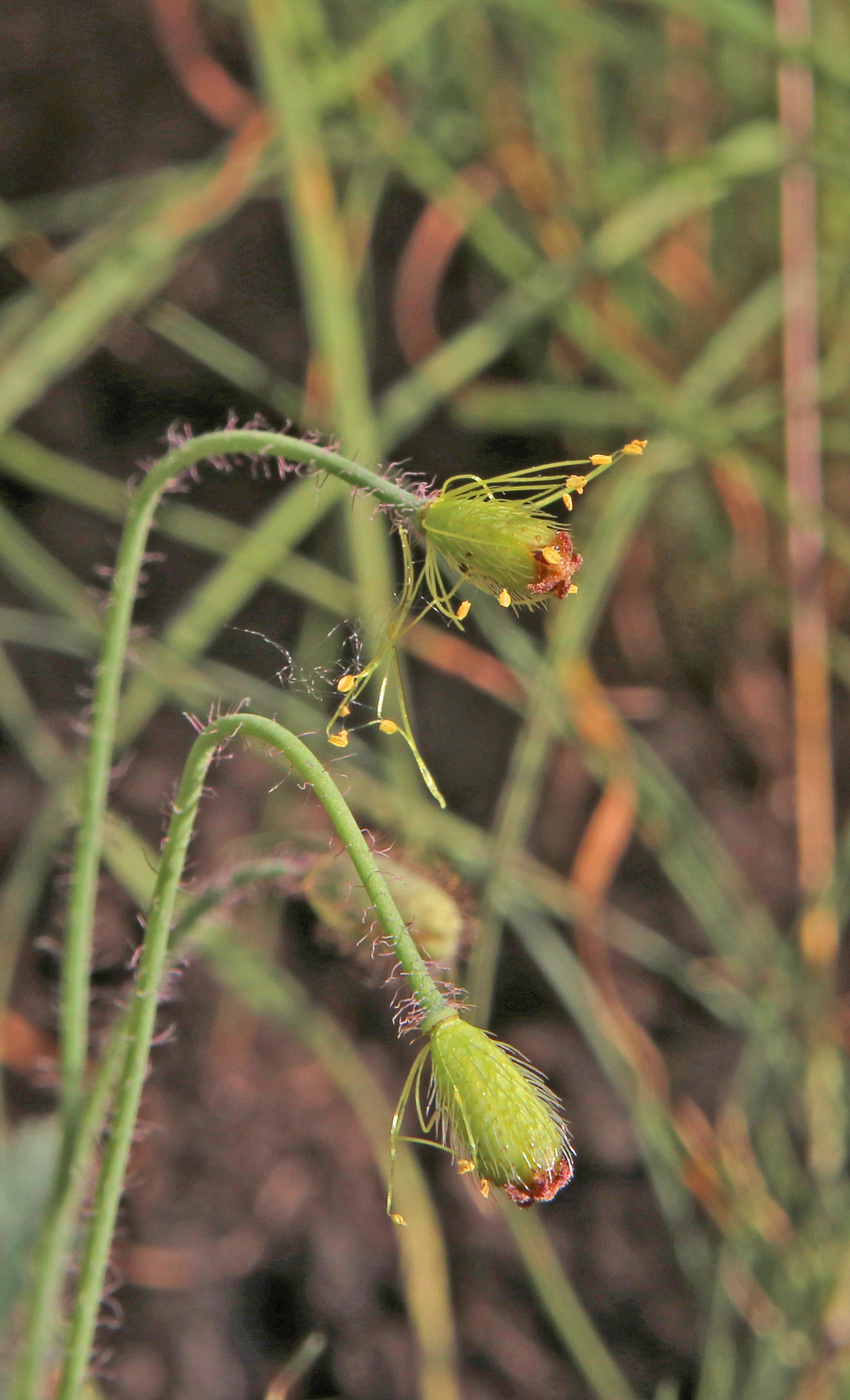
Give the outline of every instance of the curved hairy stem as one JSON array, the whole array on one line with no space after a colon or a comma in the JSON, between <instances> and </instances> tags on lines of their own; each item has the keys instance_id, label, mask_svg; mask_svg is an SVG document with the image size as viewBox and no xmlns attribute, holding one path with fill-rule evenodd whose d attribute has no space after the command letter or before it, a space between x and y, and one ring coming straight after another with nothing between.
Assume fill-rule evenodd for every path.
<instances>
[{"instance_id":1,"label":"curved hairy stem","mask_svg":"<svg viewBox=\"0 0 850 1400\"><path fill-rule=\"evenodd\" d=\"M106 806L119 700L129 631L148 534L159 499L172 481L198 462L231 454L275 457L289 462L310 464L374 495L380 502L403 512L415 511L417 499L392 480L386 479L333 451L284 434L246 429L209 433L176 446L149 471L136 492L120 544L106 618L102 653L97 669L92 715L90 742L80 800L80 817L72 870L63 961L61 1005L63 1103L66 1129L66 1150L81 1108L88 1033L89 970L92 928L101 855L103 818Z\"/></svg>"},{"instance_id":2,"label":"curved hairy stem","mask_svg":"<svg viewBox=\"0 0 850 1400\"><path fill-rule=\"evenodd\" d=\"M329 774L302 741L274 721L251 714L224 716L210 723L199 735L191 749L177 795L148 916L135 991L122 1032L126 1036L127 1046L96 1190L92 1218L85 1241L76 1303L57 1400L77 1400L88 1363L110 1246L144 1082L157 1011L157 996L167 961L171 927L179 885L208 768L218 748L239 733L284 754L304 781L313 787L345 845L425 1019L438 1018L449 1010L447 1000L434 982L399 913L355 819Z\"/></svg>"}]
</instances>

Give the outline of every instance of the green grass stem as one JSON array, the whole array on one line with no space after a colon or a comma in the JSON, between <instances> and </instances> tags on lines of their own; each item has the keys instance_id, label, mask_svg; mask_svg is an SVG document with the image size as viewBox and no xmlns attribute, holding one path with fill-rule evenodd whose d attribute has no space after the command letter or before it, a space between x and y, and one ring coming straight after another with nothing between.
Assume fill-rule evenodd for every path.
<instances>
[{"instance_id":1,"label":"green grass stem","mask_svg":"<svg viewBox=\"0 0 850 1400\"><path fill-rule=\"evenodd\" d=\"M541 1304L566 1348L599 1400L637 1400L636 1393L625 1377L601 1338L560 1262L543 1224L537 1213L524 1211L500 1197L499 1205Z\"/></svg>"}]
</instances>

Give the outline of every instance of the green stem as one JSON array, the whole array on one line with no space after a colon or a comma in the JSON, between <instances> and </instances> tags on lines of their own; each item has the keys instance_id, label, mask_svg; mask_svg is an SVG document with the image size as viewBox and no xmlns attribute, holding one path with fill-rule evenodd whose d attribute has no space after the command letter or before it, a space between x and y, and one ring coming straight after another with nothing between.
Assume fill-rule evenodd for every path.
<instances>
[{"instance_id":1,"label":"green stem","mask_svg":"<svg viewBox=\"0 0 850 1400\"><path fill-rule=\"evenodd\" d=\"M74 1141L70 1163L64 1158L55 1179L34 1255L32 1278L23 1311L27 1323L8 1400L33 1400L42 1393L42 1381L53 1351L56 1317L83 1191L95 1141L102 1128L111 1095L128 1045L126 1012L112 1030L94 1085L90 1089ZM253 861L232 873L227 883L205 891L194 899L173 928L169 944L173 953L200 921L237 890L284 879L293 875L293 861L282 856Z\"/></svg>"},{"instance_id":2,"label":"green stem","mask_svg":"<svg viewBox=\"0 0 850 1400\"><path fill-rule=\"evenodd\" d=\"M126 1019L127 1048L95 1194L92 1218L84 1246L78 1292L57 1400L77 1400L86 1373L111 1242L153 1038L160 986L168 956L170 931L182 872L209 765L221 745L238 734L281 752L319 797L346 847L408 982L426 1024L452 1012L448 1002L432 979L376 865L358 824L332 779L302 741L275 722L256 715L235 715L221 717L201 731L189 754L175 802L151 903L140 961L136 988Z\"/></svg>"},{"instance_id":3,"label":"green stem","mask_svg":"<svg viewBox=\"0 0 850 1400\"><path fill-rule=\"evenodd\" d=\"M107 613L101 659L97 669L89 750L82 793L66 926L61 999L62 1050L61 1056L66 1135L71 1133L80 1110L87 1049L91 936L102 847L102 832L126 648L147 538L159 499L173 479L201 460L232 454L278 456L292 462L310 464L374 495L380 502L410 513L419 505L414 496L393 482L330 450L280 433L245 429L214 432L179 445L153 466L137 490L122 537Z\"/></svg>"},{"instance_id":4,"label":"green stem","mask_svg":"<svg viewBox=\"0 0 850 1400\"><path fill-rule=\"evenodd\" d=\"M41 1393L44 1374L52 1358L57 1316L78 1217L96 1141L104 1123L110 1098L126 1052L126 1032L122 1023L114 1029L81 1115L69 1158L63 1151L53 1185L33 1259L31 1280L24 1305L26 1327L8 1400L35 1400Z\"/></svg>"}]
</instances>

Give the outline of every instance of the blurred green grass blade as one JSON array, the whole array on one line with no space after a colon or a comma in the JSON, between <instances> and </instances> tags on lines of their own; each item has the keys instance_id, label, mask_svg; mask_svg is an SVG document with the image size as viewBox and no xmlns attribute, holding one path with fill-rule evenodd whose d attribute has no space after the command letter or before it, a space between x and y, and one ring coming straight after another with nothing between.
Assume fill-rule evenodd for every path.
<instances>
[{"instance_id":1,"label":"blurred green grass blade","mask_svg":"<svg viewBox=\"0 0 850 1400\"><path fill-rule=\"evenodd\" d=\"M453 11L466 4L468 0L395 0L367 35L336 56L316 75L317 100L324 106L332 106L345 101L352 95L369 89L374 81L402 57L424 42L435 27L451 16Z\"/></svg>"},{"instance_id":2,"label":"blurred green grass blade","mask_svg":"<svg viewBox=\"0 0 850 1400\"><path fill-rule=\"evenodd\" d=\"M22 608L0 607L0 642L13 643L75 657L88 657L93 653L95 642L94 634L85 627L71 623L68 618L60 618L49 614L33 612Z\"/></svg>"},{"instance_id":3,"label":"blurred green grass blade","mask_svg":"<svg viewBox=\"0 0 850 1400\"><path fill-rule=\"evenodd\" d=\"M777 124L761 119L742 123L713 145L705 158L662 175L644 192L625 200L589 238L581 258L585 269L610 272L635 259L686 218L728 198L738 183L777 170L787 155ZM468 221L464 236L505 280L512 283L540 269L540 258L534 249L489 205L484 205L472 185L464 189L464 180L423 135L409 131L388 114L385 130L377 121L372 129L376 143L428 200L444 200L466 214Z\"/></svg>"},{"instance_id":4,"label":"blurred green grass blade","mask_svg":"<svg viewBox=\"0 0 850 1400\"><path fill-rule=\"evenodd\" d=\"M200 655L250 598L276 565L325 514L347 497L350 488L336 480L325 481L321 493L317 493L315 480L307 478L291 486L247 533L237 549L199 585L162 630L162 643L169 651L189 660ZM142 728L161 702L162 690L148 678L140 675L130 684L122 703L118 741L125 743Z\"/></svg>"},{"instance_id":5,"label":"blurred green grass blade","mask_svg":"<svg viewBox=\"0 0 850 1400\"><path fill-rule=\"evenodd\" d=\"M778 36L769 8L754 4L752 0L651 0L651 4L656 8L686 17L708 27L713 28L780 57L797 58L812 65L820 73L844 86L850 85L850 61L839 46L816 39L812 42L792 45L786 43Z\"/></svg>"},{"instance_id":6,"label":"blurred green grass blade","mask_svg":"<svg viewBox=\"0 0 850 1400\"><path fill-rule=\"evenodd\" d=\"M719 952L735 961L740 952L750 947L778 946L779 937L770 920L708 821L699 812L690 796L642 737L629 728L630 754L620 757L632 765L638 782L640 827L666 874ZM531 696L544 688L540 656L532 640L500 611L481 600L476 602L476 622ZM580 738L567 715L557 690L551 696L553 731L572 742ZM610 761L598 750L581 743L590 770L604 781L610 774Z\"/></svg>"},{"instance_id":7,"label":"blurred green grass blade","mask_svg":"<svg viewBox=\"0 0 850 1400\"><path fill-rule=\"evenodd\" d=\"M370 369L356 291L356 280L323 137L315 68L305 36L310 25L320 34L325 22L322 10L306 5L297 10L283 0L249 0L252 44L264 91L277 119L283 159L282 200L294 243L315 368L322 380L331 428L338 432L348 454L376 466L382 449L370 391ZM356 496L344 523L358 592L358 610L368 653L374 653L381 644L394 599L394 578L386 524L368 501ZM387 762L397 782L409 788L418 780L412 760L398 744L387 748Z\"/></svg>"},{"instance_id":8,"label":"blurred green grass blade","mask_svg":"<svg viewBox=\"0 0 850 1400\"><path fill-rule=\"evenodd\" d=\"M68 767L68 759L60 742L53 732L43 721L9 658L4 646L0 642L0 727L13 741L32 769L43 782L49 784L57 780Z\"/></svg>"},{"instance_id":9,"label":"blurred green grass blade","mask_svg":"<svg viewBox=\"0 0 850 1400\"><path fill-rule=\"evenodd\" d=\"M656 45L644 26L638 23L627 13L608 13L586 4L564 5L555 0L496 0L494 7L523 22L523 31L537 25L546 32L540 41L545 44L551 37L563 44L587 46L596 60L601 58L616 59L629 64L645 61L656 53Z\"/></svg>"},{"instance_id":10,"label":"blurred green grass blade","mask_svg":"<svg viewBox=\"0 0 850 1400\"><path fill-rule=\"evenodd\" d=\"M9 295L0 304L0 356L4 361L15 346L39 321L51 309L52 303L47 293L38 288L24 288Z\"/></svg>"},{"instance_id":11,"label":"blurred green grass blade","mask_svg":"<svg viewBox=\"0 0 850 1400\"><path fill-rule=\"evenodd\" d=\"M384 393L379 404L379 435L385 451L421 423L442 401L499 358L525 330L553 309L571 290L577 278L576 269L555 265L542 265L510 289L500 294L488 309L467 328L452 337L411 372Z\"/></svg>"},{"instance_id":12,"label":"blurred green grass blade","mask_svg":"<svg viewBox=\"0 0 850 1400\"><path fill-rule=\"evenodd\" d=\"M695 1216L693 1202L679 1175L684 1156L667 1107L662 1101L645 1096L631 1064L609 1032L610 1018L600 996L578 959L547 919L526 907L511 907L506 901L500 908L528 954L565 1006L629 1112L656 1195L670 1226L675 1250L685 1273L698 1295L703 1296L712 1271L712 1250L707 1233Z\"/></svg>"},{"instance_id":13,"label":"blurred green grass blade","mask_svg":"<svg viewBox=\"0 0 850 1400\"><path fill-rule=\"evenodd\" d=\"M587 559L582 572L578 605L566 606L557 612L546 653L538 663L537 685L528 688L529 702L523 725L514 746L496 814L490 870L484 900L483 931L470 962L470 995L481 1024L488 1024L501 940L501 923L492 917L498 883L509 851L524 848L539 801L539 795L553 735L553 693L561 694L560 677L568 677L590 644L602 610L632 536L649 507L655 485L655 475L643 465L615 476L587 547ZM667 469L681 466L681 445L662 442L653 457Z\"/></svg>"},{"instance_id":14,"label":"blurred green grass blade","mask_svg":"<svg viewBox=\"0 0 850 1400\"><path fill-rule=\"evenodd\" d=\"M483 1025L489 1020L501 939L501 924L491 917L497 887L509 851L524 848L535 815L553 735L553 694L561 694L560 678L568 676L589 646L607 597L617 578L624 554L652 499L656 477L643 466L625 471L613 481L587 547L587 560L582 569L578 607L570 600L555 616L549 643L538 665L537 685L528 689L529 702L522 728L514 745L496 813L490 871L485 892L483 930L470 962L470 996ZM653 456L664 461L666 445L673 466L679 465L679 446L662 444Z\"/></svg>"},{"instance_id":15,"label":"blurred green grass blade","mask_svg":"<svg viewBox=\"0 0 850 1400\"><path fill-rule=\"evenodd\" d=\"M22 940L38 905L55 851L70 821L66 792L60 787L52 790L16 846L10 867L0 888L0 1010L6 1006Z\"/></svg>"},{"instance_id":16,"label":"blurred green grass blade","mask_svg":"<svg viewBox=\"0 0 850 1400\"><path fill-rule=\"evenodd\" d=\"M393 1110L353 1042L330 1013L313 1005L298 982L287 971L245 951L233 929L222 927L204 932L197 947L227 987L258 1015L269 1018L307 1046L353 1109L385 1179L389 1161L389 1131ZM400 1143L396 1168L396 1198L408 1224L394 1235L400 1251L409 1316L417 1342L419 1393L423 1400L460 1400L452 1308L444 1246L439 1221L414 1151Z\"/></svg>"},{"instance_id":17,"label":"blurred green grass blade","mask_svg":"<svg viewBox=\"0 0 850 1400\"><path fill-rule=\"evenodd\" d=\"M783 157L774 124L754 121L729 134L695 170L675 171L610 216L589 242L585 252L568 264L540 264L533 250L489 207L482 209L480 199L471 187L466 200L472 215L465 236L500 275L513 284L467 329L457 334L384 394L381 404L381 441L390 444L420 422L438 403L495 360L534 321L546 313L571 336L584 329L585 338L597 321L579 300L565 296L581 275L595 267L610 271L632 260L693 212L726 198L739 181L778 167ZM457 175L422 137L393 129L394 143L375 126L383 151L429 199L441 199L450 188L462 208ZM608 343L607 350L626 388L639 391L653 412L682 428L681 415L674 414L670 389L658 372ZM592 351L602 347L598 337Z\"/></svg>"},{"instance_id":18,"label":"blurred green grass blade","mask_svg":"<svg viewBox=\"0 0 850 1400\"><path fill-rule=\"evenodd\" d=\"M0 1133L0 1357L4 1349L2 1333L8 1325L26 1276L30 1253L35 1242L41 1216L48 1197L53 1169L59 1146L59 1131L56 1116L30 1118L13 1131ZM0 1360L0 1381L4 1369Z\"/></svg>"},{"instance_id":19,"label":"blurred green grass blade","mask_svg":"<svg viewBox=\"0 0 850 1400\"><path fill-rule=\"evenodd\" d=\"M157 198L173 187L176 181L193 180L209 169L209 161L202 161L166 166L139 175L111 178L96 183L13 201L8 207L21 224L48 236L73 234L113 219L132 207Z\"/></svg>"},{"instance_id":20,"label":"blurred green grass blade","mask_svg":"<svg viewBox=\"0 0 850 1400\"><path fill-rule=\"evenodd\" d=\"M537 1212L523 1211L500 1197L499 1202L505 1222L510 1230L539 1300L556 1332L599 1400L636 1400L636 1394L605 1345L561 1264Z\"/></svg>"},{"instance_id":21,"label":"blurred green grass blade","mask_svg":"<svg viewBox=\"0 0 850 1400\"><path fill-rule=\"evenodd\" d=\"M0 466L16 480L116 520L124 519L129 505L128 485L44 447L13 428L0 436ZM166 500L158 514L154 530L203 551L227 556L242 546L250 532L250 527L243 527L221 516L187 504ZM351 616L356 609L356 592L351 582L305 556L281 559L268 577L297 595L320 603L331 612Z\"/></svg>"},{"instance_id":22,"label":"blurred green grass blade","mask_svg":"<svg viewBox=\"0 0 850 1400\"><path fill-rule=\"evenodd\" d=\"M128 485L92 468L83 465L64 455L47 448L19 430L10 429L0 435L0 465L15 479L31 487L114 519L122 519L128 508Z\"/></svg>"},{"instance_id":23,"label":"blurred green grass blade","mask_svg":"<svg viewBox=\"0 0 850 1400\"><path fill-rule=\"evenodd\" d=\"M737 1362L734 1334L734 1314L723 1279L724 1267L729 1252L722 1248L718 1253L716 1277L708 1320L707 1332L703 1344L695 1400L732 1400L736 1392L735 1385Z\"/></svg>"},{"instance_id":24,"label":"blurred green grass blade","mask_svg":"<svg viewBox=\"0 0 850 1400\"><path fill-rule=\"evenodd\" d=\"M168 301L159 300L145 311L142 318L146 325L173 345L235 386L266 404L285 419L301 423L303 409L303 391L295 385L287 383L271 372L263 361L182 308Z\"/></svg>"},{"instance_id":25,"label":"blurred green grass blade","mask_svg":"<svg viewBox=\"0 0 850 1400\"><path fill-rule=\"evenodd\" d=\"M248 0L252 24L251 38L265 94L278 120L279 138L284 158L284 206L288 210L314 352L321 356L335 428L341 433L346 452L374 464L377 454L368 380L368 364L356 303L353 280L342 228L337 215L335 193L323 145L318 108L307 55L302 50L304 16L278 0Z\"/></svg>"},{"instance_id":26,"label":"blurred green grass blade","mask_svg":"<svg viewBox=\"0 0 850 1400\"><path fill-rule=\"evenodd\" d=\"M0 568L22 591L75 621L78 625L96 635L100 632L99 616L90 596L78 579L23 527L6 507L0 505Z\"/></svg>"},{"instance_id":27,"label":"blurred green grass blade","mask_svg":"<svg viewBox=\"0 0 850 1400\"><path fill-rule=\"evenodd\" d=\"M644 408L635 397L621 390L595 389L544 383L501 382L493 380L471 384L455 395L451 402L452 416L460 426L475 431L531 433L541 428L554 427L566 431L577 428L604 428L617 427L628 433L643 420Z\"/></svg>"},{"instance_id":28,"label":"blurred green grass blade","mask_svg":"<svg viewBox=\"0 0 850 1400\"><path fill-rule=\"evenodd\" d=\"M453 415L465 426L477 429L520 431L550 426L619 427L627 431L645 422L648 405L659 419L674 417L677 424L688 423L695 438L701 437L701 419L684 407L672 412L665 382L654 372L650 378L637 378L633 357L621 357L616 363L607 356L598 321L583 321L585 347L592 352L602 351L606 369L628 382L628 389L590 390L574 386L538 384L475 384L462 391L452 402ZM770 278L744 300L712 335L679 380L675 391L681 400L696 407L715 397L749 366L753 353L777 330L782 315L778 279ZM743 400L720 415L736 424L736 431L743 431L748 424L740 422ZM781 409L771 399L769 422ZM631 392L637 387L651 399ZM762 426L763 417L752 426Z\"/></svg>"},{"instance_id":29,"label":"blurred green grass blade","mask_svg":"<svg viewBox=\"0 0 850 1400\"><path fill-rule=\"evenodd\" d=\"M743 124L715 143L705 158L666 175L644 193L635 197L607 219L590 240L587 253L592 264L603 271L620 267L649 248L666 232L682 223L686 218L727 198L738 182L777 170L786 158L787 146L777 123L759 119Z\"/></svg>"},{"instance_id":30,"label":"blurred green grass blade","mask_svg":"<svg viewBox=\"0 0 850 1400\"><path fill-rule=\"evenodd\" d=\"M678 392L684 399L697 403L708 403L730 384L740 372L748 369L753 352L780 327L782 314L781 287L778 277L769 277L738 305L708 340L699 354L678 380Z\"/></svg>"},{"instance_id":31,"label":"blurred green grass blade","mask_svg":"<svg viewBox=\"0 0 850 1400\"><path fill-rule=\"evenodd\" d=\"M257 143L253 159L243 157L237 174L224 186L221 178L229 157L233 161L233 146L209 173L175 174L152 207L139 212L122 233L19 342L0 370L0 426L6 428L91 348L116 314L136 310L171 275L188 243L229 215L252 190L259 178L262 147Z\"/></svg>"},{"instance_id":32,"label":"blurred green grass blade","mask_svg":"<svg viewBox=\"0 0 850 1400\"><path fill-rule=\"evenodd\" d=\"M698 810L688 794L641 735L630 734L639 765L640 803L645 814L640 825L643 837L656 852L666 874L691 909L713 946L723 953L733 968L755 974L764 966L765 956L778 956L781 941L766 908L756 896L708 820Z\"/></svg>"}]
</instances>

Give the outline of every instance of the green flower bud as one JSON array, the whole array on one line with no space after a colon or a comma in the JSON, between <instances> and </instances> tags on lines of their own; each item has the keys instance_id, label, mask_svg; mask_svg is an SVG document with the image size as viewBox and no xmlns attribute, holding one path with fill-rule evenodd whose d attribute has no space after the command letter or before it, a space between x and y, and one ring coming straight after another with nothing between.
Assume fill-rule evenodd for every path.
<instances>
[{"instance_id":1,"label":"green flower bud","mask_svg":"<svg viewBox=\"0 0 850 1400\"><path fill-rule=\"evenodd\" d=\"M464 916L457 902L443 886L392 856L374 852L375 863L388 883L399 912L423 955L446 967L452 966L457 956L464 926ZM337 855L321 856L313 863L302 881L302 893L343 952L352 952L362 944L371 955L371 939L364 940L375 918L374 908L346 851Z\"/></svg>"},{"instance_id":2,"label":"green flower bud","mask_svg":"<svg viewBox=\"0 0 850 1400\"><path fill-rule=\"evenodd\" d=\"M582 563L567 530L559 527L555 520L527 502L498 499L477 483L474 490L468 486L446 489L420 512L418 522L431 557L437 550L470 584L497 597L504 606L533 604L549 593L559 598L577 590L571 579ZM438 584L431 590L438 593Z\"/></svg>"},{"instance_id":3,"label":"green flower bud","mask_svg":"<svg viewBox=\"0 0 850 1400\"><path fill-rule=\"evenodd\" d=\"M520 1056L456 1014L439 1021L429 1031L435 1106L442 1130L463 1170L476 1172L486 1195L491 1185L502 1187L520 1206L550 1200L573 1176L573 1159L569 1136L559 1103L536 1070Z\"/></svg>"}]
</instances>

